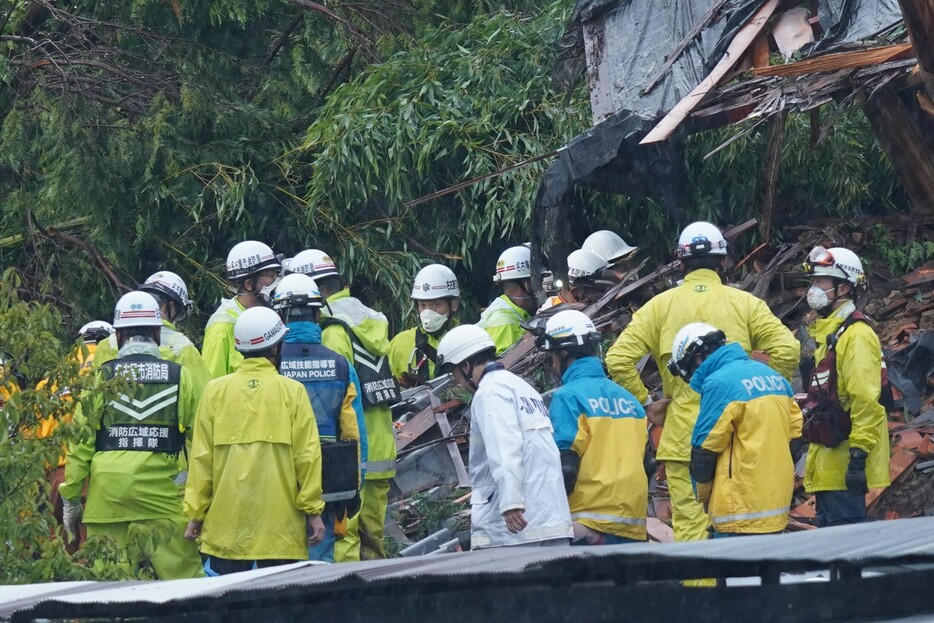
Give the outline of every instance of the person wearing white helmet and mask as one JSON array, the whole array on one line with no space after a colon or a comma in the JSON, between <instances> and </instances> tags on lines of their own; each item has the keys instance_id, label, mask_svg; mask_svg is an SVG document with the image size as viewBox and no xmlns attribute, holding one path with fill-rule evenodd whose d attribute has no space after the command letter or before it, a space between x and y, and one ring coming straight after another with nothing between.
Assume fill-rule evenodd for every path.
<instances>
[{"instance_id":1,"label":"person wearing white helmet and mask","mask_svg":"<svg viewBox=\"0 0 934 623\"><path fill-rule=\"evenodd\" d=\"M64 503L63 524L71 536L82 519L89 537L104 536L111 537L124 552L136 551L128 547L133 524L154 528L169 521L173 528L166 543L154 538L151 550L144 542L138 544L159 580L204 576L196 545L184 539L185 522L175 480L179 471L177 455L182 451L186 438L190 438L195 417L196 398L190 391L190 376L183 366L161 359L159 344L162 320L158 302L145 292L132 292L123 296L116 305L114 322L119 348L118 357L100 367L104 379L120 377L127 381L124 390L107 403L101 398L81 402L76 418L86 417L91 433L71 447L66 461L65 480L59 491ZM82 510L80 496L87 480L87 507ZM129 560L130 565L138 565L139 560Z\"/></svg>"},{"instance_id":2,"label":"person wearing white helmet and mask","mask_svg":"<svg viewBox=\"0 0 934 623\"><path fill-rule=\"evenodd\" d=\"M502 288L503 294L494 300L482 313L477 325L488 332L496 345L496 354L499 355L521 339L525 332L521 324L527 321L539 306L531 287L531 252L528 246L522 245L506 249L498 258L493 281Z\"/></svg>"},{"instance_id":3,"label":"person wearing white helmet and mask","mask_svg":"<svg viewBox=\"0 0 934 623\"><path fill-rule=\"evenodd\" d=\"M449 331L439 343L437 363L439 374L452 374L455 382L473 395L470 407L469 474L472 488L471 501L471 549L526 545L567 545L573 535L559 452L554 440L547 409L540 395L525 381L507 370L496 359L494 342L487 332L476 325L462 325Z\"/></svg>"},{"instance_id":4,"label":"person wearing white helmet and mask","mask_svg":"<svg viewBox=\"0 0 934 623\"><path fill-rule=\"evenodd\" d=\"M806 463L804 484L807 491L815 493L817 522L820 527L866 521L865 495L869 488L889 486L889 440L886 411L881 403L883 362L880 341L868 319L856 306L856 295L867 287L865 273L859 256L846 248L818 246L811 251L804 267L812 280L806 301L819 317L807 330L819 345L813 357L816 364L806 382L808 397L805 407L805 438L810 442Z\"/></svg>"},{"instance_id":5,"label":"person wearing white helmet and mask","mask_svg":"<svg viewBox=\"0 0 934 623\"><path fill-rule=\"evenodd\" d=\"M236 244L228 254L226 264L227 278L237 286L237 292L234 297L222 300L218 308L209 319L205 331L202 349L202 355L212 379L234 372L243 358L234 346L233 327L236 320L243 311L254 307L267 305L280 273L281 262L269 246L261 242L249 240Z\"/></svg>"},{"instance_id":6,"label":"person wearing white helmet and mask","mask_svg":"<svg viewBox=\"0 0 934 623\"><path fill-rule=\"evenodd\" d=\"M766 362L787 379L791 378L798 364L801 345L763 301L750 294L723 284L719 273L727 260L727 242L717 226L706 222L694 222L681 231L675 253L685 274L683 283L654 297L636 312L623 332L606 354L606 362L611 378L628 390L645 406L648 420L654 424L664 426L656 457L665 464L672 505L674 534L677 541L708 539L708 518L702 505L696 500L689 470L692 434L700 406L699 396L687 383L671 374L666 365L671 356L671 346L677 331L690 322L705 322L714 324L724 331L727 339L738 343L745 351ZM661 375L664 398L654 402L641 379L637 365L647 353L653 357Z\"/></svg>"},{"instance_id":7,"label":"person wearing white helmet and mask","mask_svg":"<svg viewBox=\"0 0 934 623\"><path fill-rule=\"evenodd\" d=\"M415 304L419 319L419 325L396 335L390 342L389 361L393 374L404 388L423 384L429 379L434 377L438 343L445 333L459 323L455 317L460 305L460 288L456 277L449 267L438 264L432 264L421 269L414 279L411 296Z\"/></svg>"},{"instance_id":8,"label":"person wearing white helmet and mask","mask_svg":"<svg viewBox=\"0 0 934 623\"><path fill-rule=\"evenodd\" d=\"M696 487L697 499L708 507L714 537L776 533L786 529L795 480L794 466L789 444L801 435L802 417L789 381L768 366L750 358L738 343L727 343L724 332L706 323L690 323L678 331L672 343L668 371L688 383L700 396L700 412L693 430L690 471Z\"/></svg>"},{"instance_id":9,"label":"person wearing white helmet and mask","mask_svg":"<svg viewBox=\"0 0 934 623\"><path fill-rule=\"evenodd\" d=\"M326 505L322 518L326 529L324 540L309 550L309 559L334 562L334 544L346 536L348 519L358 513L360 506L360 466L367 456L363 407L357 388L359 383L356 373L344 356L323 346L321 342L322 331L318 323L323 298L314 280L304 274L294 273L285 276L278 285L273 297L272 306L285 323L288 330L283 343L279 365L280 373L304 384L311 402L322 446L322 498Z\"/></svg>"},{"instance_id":10,"label":"person wearing white helmet and mask","mask_svg":"<svg viewBox=\"0 0 934 623\"><path fill-rule=\"evenodd\" d=\"M189 522L184 536L192 541L201 536L201 552L210 556L211 570L220 575L307 560L309 547L318 544L324 536L321 470L322 460L318 430L306 388L299 382L281 375L277 369L284 337L289 331L274 310L260 306L243 311L234 325L235 346L245 358L235 372L209 382L199 409L190 462L190 473L184 505Z\"/></svg>"},{"instance_id":11,"label":"person wearing white helmet and mask","mask_svg":"<svg viewBox=\"0 0 934 623\"><path fill-rule=\"evenodd\" d=\"M598 354L602 337L589 317L578 310L563 310L550 317L536 343L551 356L552 368L561 380L561 386L556 389L549 406L549 413L561 459L564 480L574 526L575 543L596 545L646 541L646 528L648 485L644 464L647 435L644 409L634 396L607 377Z\"/></svg>"},{"instance_id":12,"label":"person wearing white helmet and mask","mask_svg":"<svg viewBox=\"0 0 934 623\"><path fill-rule=\"evenodd\" d=\"M399 399L398 385L390 369L389 358L389 324L385 315L366 306L353 296L331 257L319 249L308 249L292 257L291 270L312 277L325 300L320 323L323 328L322 345L346 357L359 376L366 425L367 449L366 473L361 498L361 512L348 522L347 535L335 544L335 561L348 561L385 558L384 530L391 479L395 476L396 447L392 416L389 405Z\"/></svg>"}]
</instances>

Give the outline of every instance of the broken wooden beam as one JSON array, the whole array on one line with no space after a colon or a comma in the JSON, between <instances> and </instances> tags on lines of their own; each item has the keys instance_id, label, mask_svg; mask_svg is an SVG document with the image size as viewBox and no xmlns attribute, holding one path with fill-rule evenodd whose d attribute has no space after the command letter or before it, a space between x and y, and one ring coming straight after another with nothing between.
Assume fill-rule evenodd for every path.
<instances>
[{"instance_id":1,"label":"broken wooden beam","mask_svg":"<svg viewBox=\"0 0 934 623\"><path fill-rule=\"evenodd\" d=\"M910 44L899 44L864 50L860 50L827 54L792 63L773 66L757 67L752 70L753 75L760 76L777 76L785 78L792 78L817 73L825 73L848 69L860 68L910 58L915 55L915 51Z\"/></svg>"}]
</instances>

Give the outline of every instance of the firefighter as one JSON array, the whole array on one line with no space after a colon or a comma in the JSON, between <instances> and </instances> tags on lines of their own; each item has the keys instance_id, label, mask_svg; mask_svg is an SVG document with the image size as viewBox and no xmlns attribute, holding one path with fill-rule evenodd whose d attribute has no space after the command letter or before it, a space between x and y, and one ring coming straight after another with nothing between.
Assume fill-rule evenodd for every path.
<instances>
[{"instance_id":1,"label":"firefighter","mask_svg":"<svg viewBox=\"0 0 934 623\"><path fill-rule=\"evenodd\" d=\"M192 541L201 537L201 551L211 557L211 569L219 575L289 563L308 559L308 548L323 541L325 529L321 516L325 506L321 496L321 450L316 423L307 391L301 383L280 375L277 369L282 343L288 330L273 309L258 306L244 311L234 325L234 344L244 358L235 372L208 383L199 411L190 462L190 476L185 496L185 515L190 519L184 536Z\"/></svg>"},{"instance_id":2,"label":"firefighter","mask_svg":"<svg viewBox=\"0 0 934 623\"><path fill-rule=\"evenodd\" d=\"M270 247L262 242L249 240L236 244L228 254L226 264L227 278L237 286L237 294L229 299L223 299L207 323L203 340L202 355L212 379L234 372L243 358L234 346L233 327L236 320L245 309L267 305L274 289L280 272L281 263Z\"/></svg>"},{"instance_id":3,"label":"firefighter","mask_svg":"<svg viewBox=\"0 0 934 623\"><path fill-rule=\"evenodd\" d=\"M494 547L525 545L566 545L573 533L559 455L547 409L541 397L528 383L505 369L495 358L496 346L489 334L477 325L463 325L453 329L441 340L438 350L438 366L441 373L452 373L456 382L473 395L470 410L470 447L469 468L471 485L471 549Z\"/></svg>"},{"instance_id":4,"label":"firefighter","mask_svg":"<svg viewBox=\"0 0 934 623\"><path fill-rule=\"evenodd\" d=\"M89 538L98 535L111 537L123 551L128 551L131 528L135 523L153 529L168 521L173 528L166 543L152 538L153 549L148 549L145 538L137 542L159 579L191 578L204 576L196 545L184 539L185 522L175 480L179 472L177 455L182 451L186 437L191 437L197 397L190 391L190 376L182 366L161 358L159 344L162 319L157 301L145 292L132 292L123 296L116 305L114 323L119 348L117 358L101 366L100 373L106 378L120 377L127 380L130 393L121 393L105 405L102 399L82 403L75 418L85 417L94 433L70 448L66 461L65 480L60 489L63 505L63 523L70 537L75 534L79 521L83 521ZM81 497L87 480L87 506L82 510Z\"/></svg>"},{"instance_id":5,"label":"firefighter","mask_svg":"<svg viewBox=\"0 0 934 623\"><path fill-rule=\"evenodd\" d=\"M360 446L361 439L365 440L359 429L363 424L362 402L358 398L356 373L345 357L321 345L322 332L318 322L323 299L315 282L305 274L289 274L281 280L273 297L273 309L280 315L288 330L283 343L279 365L280 374L303 383L308 394L315 417L322 448L322 498L326 506L322 517L325 527L324 540L309 550L309 559L334 563L334 544L346 535L347 520L360 510L360 465L366 449Z\"/></svg>"},{"instance_id":6,"label":"firefighter","mask_svg":"<svg viewBox=\"0 0 934 623\"><path fill-rule=\"evenodd\" d=\"M312 277L325 300L321 321L323 345L347 358L358 374L361 385L367 441L366 473L361 496L361 511L349 522L347 536L335 545L335 558L339 561L386 558L383 540L390 482L395 473L396 447L390 404L399 399L398 385L389 368L389 324L385 315L370 308L354 297L331 258L321 250L311 249L300 252L292 260L290 270Z\"/></svg>"},{"instance_id":7,"label":"firefighter","mask_svg":"<svg viewBox=\"0 0 934 623\"><path fill-rule=\"evenodd\" d=\"M776 533L786 529L794 485L794 468L789 444L801 434L802 417L789 381L769 367L751 359L738 343L727 343L723 332L705 323L691 323L682 328L673 341L669 371L689 384L700 396L700 411L692 436L691 474L696 484L697 499L708 507L714 537L731 535Z\"/></svg>"},{"instance_id":8,"label":"firefighter","mask_svg":"<svg viewBox=\"0 0 934 623\"><path fill-rule=\"evenodd\" d=\"M689 472L692 433L699 409L699 395L682 380L671 375L666 366L674 337L683 326L691 322L713 322L724 331L727 337L789 379L798 365L800 344L763 301L750 294L723 284L719 271L725 268L727 257L727 243L719 229L711 223L696 222L689 225L681 232L675 252L685 273L683 284L654 297L634 314L631 321L607 353L606 362L611 378L628 390L646 407L647 418L651 423L664 426L657 454L658 460L664 461L672 503L674 536L677 541L708 539L708 518L702 505L696 500ZM641 380L637 365L646 354L651 354L660 372L665 399L654 401Z\"/></svg>"},{"instance_id":9,"label":"firefighter","mask_svg":"<svg viewBox=\"0 0 934 623\"><path fill-rule=\"evenodd\" d=\"M446 332L459 323L455 317L460 305L460 288L456 277L451 269L439 264L432 264L421 269L414 279L411 298L415 303L419 318L419 325L398 334L390 342L389 360L392 372L403 387L412 387L423 384L435 376L437 345Z\"/></svg>"},{"instance_id":10,"label":"firefighter","mask_svg":"<svg viewBox=\"0 0 934 623\"><path fill-rule=\"evenodd\" d=\"M539 305L532 291L531 278L531 253L528 246L523 245L507 248L498 258L493 281L502 288L503 293L484 310L477 325L488 332L496 345L496 354L499 355L521 339L526 332L520 324L528 321Z\"/></svg>"},{"instance_id":11,"label":"firefighter","mask_svg":"<svg viewBox=\"0 0 934 623\"><path fill-rule=\"evenodd\" d=\"M598 354L602 337L587 314L574 310L563 310L550 317L538 342L541 348L550 353L552 368L563 383L554 393L548 410L561 460L564 481L574 525L575 543L596 545L646 541L648 484L644 463L647 434L644 409L634 396L607 377Z\"/></svg>"},{"instance_id":12,"label":"firefighter","mask_svg":"<svg viewBox=\"0 0 934 623\"><path fill-rule=\"evenodd\" d=\"M856 295L867 287L861 259L847 248L826 248L818 246L811 251L805 267L812 279L806 302L820 317L808 330L819 346L813 356L816 363L808 384L808 406L815 407L806 415L805 436L810 442L806 463L804 484L807 491L815 493L817 525L828 526L861 522L867 519L865 496L869 488L889 486L889 439L885 409L881 403L883 362L880 341L868 319L856 307ZM831 427L828 439L817 422L822 416L831 416L831 420L842 428Z\"/></svg>"}]
</instances>

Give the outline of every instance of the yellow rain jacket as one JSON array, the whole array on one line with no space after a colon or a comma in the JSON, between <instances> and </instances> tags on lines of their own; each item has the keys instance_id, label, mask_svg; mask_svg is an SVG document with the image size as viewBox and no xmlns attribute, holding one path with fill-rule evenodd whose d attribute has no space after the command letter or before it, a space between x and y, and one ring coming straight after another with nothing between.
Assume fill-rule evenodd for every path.
<instances>
[{"instance_id":1,"label":"yellow rain jacket","mask_svg":"<svg viewBox=\"0 0 934 623\"><path fill-rule=\"evenodd\" d=\"M201 552L232 560L307 559L306 515L320 515L324 508L321 485L321 452L316 423L305 388L301 383L282 376L267 359L251 358L243 361L236 373L211 381L205 390L196 422L184 507L186 516L193 521L203 521Z\"/></svg>"},{"instance_id":2,"label":"yellow rain jacket","mask_svg":"<svg viewBox=\"0 0 934 623\"><path fill-rule=\"evenodd\" d=\"M222 299L220 305L210 318L206 326L202 348L202 357L212 378L218 378L235 371L243 360L243 356L236 350L233 334L233 328L237 319L245 310L236 296L230 299Z\"/></svg>"},{"instance_id":3,"label":"yellow rain jacket","mask_svg":"<svg viewBox=\"0 0 934 623\"><path fill-rule=\"evenodd\" d=\"M644 405L648 399L648 390L642 382L636 366L644 355L651 354L660 370L665 396L673 399L667 409L667 416L656 458L665 461L690 461L691 436L699 409L699 395L680 379L673 377L666 369L675 335L685 325L694 322L705 322L725 332L728 341L739 343L746 352L761 350L771 356L770 366L787 379L791 378L799 362L800 344L763 301L743 291L724 285L715 271L700 268L687 274L682 284L654 297L633 315L632 320L606 354L606 362L611 378L628 390Z\"/></svg>"},{"instance_id":4,"label":"yellow rain jacket","mask_svg":"<svg viewBox=\"0 0 934 623\"><path fill-rule=\"evenodd\" d=\"M647 437L644 409L631 394L605 376L600 360L593 356L574 361L562 376L562 386L555 391L548 410L559 451L572 450L581 457L576 486L568 498L572 519L596 531L637 540L647 540L646 527L648 483L643 463Z\"/></svg>"},{"instance_id":5,"label":"yellow rain jacket","mask_svg":"<svg viewBox=\"0 0 934 623\"><path fill-rule=\"evenodd\" d=\"M496 345L496 351L497 357L521 339L526 332L519 324L530 319L530 314L512 302L504 293L492 302L487 309L483 311L477 325L488 332Z\"/></svg>"},{"instance_id":6,"label":"yellow rain jacket","mask_svg":"<svg viewBox=\"0 0 934 623\"><path fill-rule=\"evenodd\" d=\"M389 352L389 360L392 373L397 379L401 379L405 374L411 374L418 362L414 361L416 354L416 336L420 328L415 326L398 334L390 341ZM440 341L449 330L459 324L456 319L451 319L448 323L446 331L433 334L426 333L427 344L436 350ZM428 380L435 377L435 362L429 359L425 362L428 367Z\"/></svg>"},{"instance_id":7,"label":"yellow rain jacket","mask_svg":"<svg viewBox=\"0 0 934 623\"><path fill-rule=\"evenodd\" d=\"M693 431L692 446L717 455L715 473L712 481L696 484L698 501L709 502L709 512L714 528L721 533L761 534L781 531L786 527L794 483L794 468L788 443L801 435L802 417L789 382L769 367L750 358L739 344L732 343L721 347L707 358L691 377L691 387L700 394L700 413Z\"/></svg>"},{"instance_id":8,"label":"yellow rain jacket","mask_svg":"<svg viewBox=\"0 0 934 623\"><path fill-rule=\"evenodd\" d=\"M882 355L880 341L873 328L865 322L855 322L841 335L836 345L837 393L842 407L850 413L852 425L849 439L832 449L815 443L810 444L807 457L804 484L808 492L846 490L845 474L849 461L849 447L859 448L867 452L866 471L868 488L887 487L890 483L889 463L890 448L885 409L880 405ZM824 319L820 319L807 329L818 345L814 360L819 362L826 356L828 336L836 332L845 319L857 308L849 302Z\"/></svg>"},{"instance_id":9,"label":"yellow rain jacket","mask_svg":"<svg viewBox=\"0 0 934 623\"><path fill-rule=\"evenodd\" d=\"M328 307L321 310L326 317L329 306L333 316L349 325L366 350L375 356L387 356L389 352L389 325L384 315L365 306L357 299L351 296L347 287L327 298ZM364 412L367 445L366 480L386 480L395 476L396 446L391 410L388 406L384 405L365 405ZM351 364L355 365L353 342L344 327L338 324L331 324L323 329L322 345L344 356Z\"/></svg>"}]
</instances>

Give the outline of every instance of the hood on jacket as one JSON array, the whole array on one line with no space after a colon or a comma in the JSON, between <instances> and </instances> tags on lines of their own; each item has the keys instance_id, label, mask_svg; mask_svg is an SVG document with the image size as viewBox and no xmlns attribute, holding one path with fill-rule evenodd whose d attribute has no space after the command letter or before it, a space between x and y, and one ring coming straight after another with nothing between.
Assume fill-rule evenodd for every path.
<instances>
[{"instance_id":1,"label":"hood on jacket","mask_svg":"<svg viewBox=\"0 0 934 623\"><path fill-rule=\"evenodd\" d=\"M562 384L567 384L575 380L582 378L598 378L606 376L602 363L598 357L593 356L578 359L569 365L562 376Z\"/></svg>"},{"instance_id":2,"label":"hood on jacket","mask_svg":"<svg viewBox=\"0 0 934 623\"><path fill-rule=\"evenodd\" d=\"M749 356L739 343L733 342L722 346L704 360L691 377L690 386L694 391L700 393L706 378L717 371L724 366L735 361L748 360Z\"/></svg>"},{"instance_id":3,"label":"hood on jacket","mask_svg":"<svg viewBox=\"0 0 934 623\"><path fill-rule=\"evenodd\" d=\"M284 339L285 343L321 344L322 330L318 324L307 320L293 321L285 324L289 330Z\"/></svg>"},{"instance_id":4,"label":"hood on jacket","mask_svg":"<svg viewBox=\"0 0 934 623\"><path fill-rule=\"evenodd\" d=\"M327 305L322 311L322 316L331 316L344 322L351 327L354 333L366 350L375 355L387 355L389 351L389 324L385 315L367 307L358 299L351 296L349 288L345 288L327 298Z\"/></svg>"}]
</instances>

